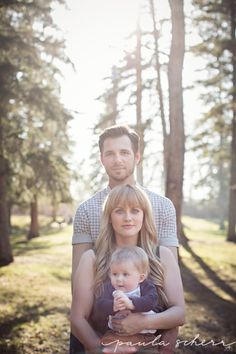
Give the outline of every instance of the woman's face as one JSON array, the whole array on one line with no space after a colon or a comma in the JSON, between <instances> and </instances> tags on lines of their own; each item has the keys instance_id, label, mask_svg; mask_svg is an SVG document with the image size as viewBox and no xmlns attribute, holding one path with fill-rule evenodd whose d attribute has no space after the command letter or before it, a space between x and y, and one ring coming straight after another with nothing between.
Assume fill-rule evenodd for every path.
<instances>
[{"instance_id":1,"label":"woman's face","mask_svg":"<svg viewBox=\"0 0 236 354\"><path fill-rule=\"evenodd\" d=\"M144 214L142 209L138 207L133 207L126 205L119 205L114 209L112 210L111 215L111 221L115 234L115 236L123 240L127 240L131 238L135 240L137 244L138 239L138 235L143 223L143 220Z\"/></svg>"}]
</instances>

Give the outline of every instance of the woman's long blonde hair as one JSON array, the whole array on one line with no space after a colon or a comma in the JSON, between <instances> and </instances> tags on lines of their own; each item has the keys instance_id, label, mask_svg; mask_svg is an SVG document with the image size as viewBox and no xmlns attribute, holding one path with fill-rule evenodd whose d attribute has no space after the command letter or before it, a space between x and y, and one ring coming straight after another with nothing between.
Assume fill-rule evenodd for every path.
<instances>
[{"instance_id":1,"label":"woman's long blonde hair","mask_svg":"<svg viewBox=\"0 0 236 354\"><path fill-rule=\"evenodd\" d=\"M154 222L152 212L152 207L147 195L140 187L128 185L120 185L112 189L105 201L101 221L100 232L95 245L96 260L95 261L95 296L100 296L103 291L103 282L108 278L110 259L112 254L116 248L116 243L114 231L111 222L110 217L113 210L119 205L139 208L142 209L144 215L142 227L139 233L137 246L141 247L146 252L148 256L150 267L150 279L156 286L160 296L161 304L166 307L168 304L167 298L164 292L164 283L163 268L157 255L158 241L157 231Z\"/></svg>"}]
</instances>

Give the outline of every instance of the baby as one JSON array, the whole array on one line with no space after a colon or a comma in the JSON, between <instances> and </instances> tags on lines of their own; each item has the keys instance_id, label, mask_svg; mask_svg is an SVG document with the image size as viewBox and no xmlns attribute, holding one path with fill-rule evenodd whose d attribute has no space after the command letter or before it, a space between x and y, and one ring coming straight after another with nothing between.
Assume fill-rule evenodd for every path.
<instances>
[{"instance_id":1,"label":"baby","mask_svg":"<svg viewBox=\"0 0 236 354\"><path fill-rule=\"evenodd\" d=\"M112 317L126 317L130 311L134 312L151 313L159 312L157 290L154 284L147 278L149 273L149 260L144 250L136 246L132 247L125 247L117 250L112 254L110 262L109 279L104 285L104 291L100 298L96 299L95 310L100 313L100 318L103 313L103 321L101 317L100 325L104 324L104 319L109 318L108 324L106 321L106 329L104 328L101 332L109 328L112 329ZM155 333L155 330L144 330L140 333Z\"/></svg>"},{"instance_id":2,"label":"baby","mask_svg":"<svg viewBox=\"0 0 236 354\"><path fill-rule=\"evenodd\" d=\"M114 316L125 316L129 313L125 310L129 310L135 312L142 312L148 314L152 314L157 304L157 292L156 288L147 278L149 271L149 263L148 258L144 250L136 246L135 247L123 248L116 250L111 257L109 277L110 275L111 284L115 289L112 294L114 298L113 308L114 312L119 312ZM155 330L144 330L140 333L155 333ZM109 316L108 326L112 329L111 316Z\"/></svg>"}]
</instances>

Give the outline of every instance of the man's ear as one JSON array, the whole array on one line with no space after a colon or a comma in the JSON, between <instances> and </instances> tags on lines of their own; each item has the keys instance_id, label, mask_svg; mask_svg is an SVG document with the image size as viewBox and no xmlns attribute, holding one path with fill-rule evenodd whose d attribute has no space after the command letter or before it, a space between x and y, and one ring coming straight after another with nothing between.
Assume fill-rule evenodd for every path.
<instances>
[{"instance_id":1,"label":"man's ear","mask_svg":"<svg viewBox=\"0 0 236 354\"><path fill-rule=\"evenodd\" d=\"M140 274L139 284L140 283L141 283L145 280L146 276L143 272L142 274Z\"/></svg>"},{"instance_id":2,"label":"man's ear","mask_svg":"<svg viewBox=\"0 0 236 354\"><path fill-rule=\"evenodd\" d=\"M102 153L100 153L100 161L103 167L103 160Z\"/></svg>"},{"instance_id":3,"label":"man's ear","mask_svg":"<svg viewBox=\"0 0 236 354\"><path fill-rule=\"evenodd\" d=\"M141 155L139 151L135 154L136 165L138 165L141 159Z\"/></svg>"}]
</instances>

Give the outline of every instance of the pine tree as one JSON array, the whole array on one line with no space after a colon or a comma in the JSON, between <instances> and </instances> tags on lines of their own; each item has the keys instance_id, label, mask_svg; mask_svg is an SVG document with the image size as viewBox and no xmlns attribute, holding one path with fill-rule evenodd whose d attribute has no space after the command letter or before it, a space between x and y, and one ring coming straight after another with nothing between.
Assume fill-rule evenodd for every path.
<instances>
[{"instance_id":1,"label":"pine tree","mask_svg":"<svg viewBox=\"0 0 236 354\"><path fill-rule=\"evenodd\" d=\"M64 53L64 41L59 38L51 16L53 1L0 1L0 43L1 47L0 60L1 93L0 104L3 113L0 122L0 159L1 169L0 191L1 197L0 212L1 230L5 230L1 233L0 264L5 265L13 261L10 249L9 234L8 198L14 203L14 181L18 181L17 186L21 186L23 191L27 191L28 201L35 205L37 198L37 193L45 184L46 164L41 165L40 175L37 165L43 155L54 152L53 147L58 148L57 152L58 156L62 156L68 150L60 148L64 143L68 143L68 138L66 132L66 124L71 117L60 102L59 93L57 61L69 62ZM35 207L32 213L32 224L33 234L37 234L37 215Z\"/></svg>"},{"instance_id":2,"label":"pine tree","mask_svg":"<svg viewBox=\"0 0 236 354\"><path fill-rule=\"evenodd\" d=\"M227 188L221 178L225 179L229 182L229 161L231 160L230 184L229 193L230 198L228 239L235 239L236 207L236 193L232 187L236 182L235 165L236 167L235 126L235 65L235 0L225 1L194 0L195 12L195 19L198 26L202 42L194 48L196 53L207 60L205 71L207 77L200 82L204 85L202 97L204 103L208 109L203 118L202 123L202 135L205 126L205 135L207 143L199 146L206 157L207 154L214 163L215 178L218 178L218 186L212 190L212 195L218 193L218 198L222 197L227 200ZM225 204L221 202L220 214L224 215ZM230 151L230 141L229 137L231 137L231 154ZM208 176L213 175L209 171ZM222 176L225 169L224 177Z\"/></svg>"}]
</instances>

